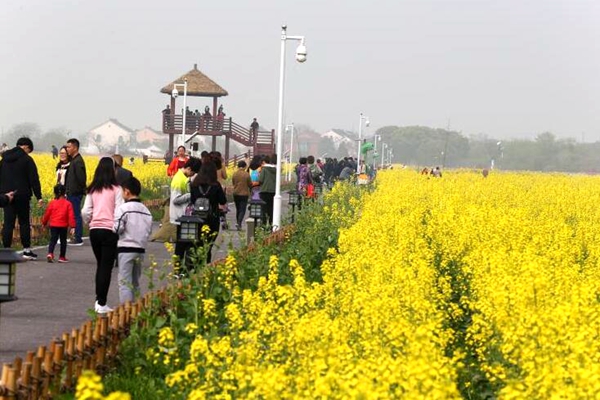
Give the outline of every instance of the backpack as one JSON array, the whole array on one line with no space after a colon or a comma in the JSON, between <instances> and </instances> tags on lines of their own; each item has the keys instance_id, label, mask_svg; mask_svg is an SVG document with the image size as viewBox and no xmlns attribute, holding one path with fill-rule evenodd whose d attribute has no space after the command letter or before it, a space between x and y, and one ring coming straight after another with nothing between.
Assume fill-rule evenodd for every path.
<instances>
[{"instance_id":1,"label":"backpack","mask_svg":"<svg viewBox=\"0 0 600 400\"><path fill-rule=\"evenodd\" d=\"M200 185L198 188L200 193L200 197L196 199L196 200L193 206L193 210L192 215L196 215L205 220L207 220L212 213L212 210L209 198L207 196L210 191L210 185L205 193Z\"/></svg>"}]
</instances>

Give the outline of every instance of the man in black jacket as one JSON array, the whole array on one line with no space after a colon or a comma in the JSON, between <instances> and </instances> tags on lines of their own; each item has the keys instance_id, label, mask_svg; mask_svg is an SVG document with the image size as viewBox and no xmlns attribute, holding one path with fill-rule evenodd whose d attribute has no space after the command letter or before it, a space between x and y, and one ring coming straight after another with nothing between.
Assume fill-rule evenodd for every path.
<instances>
[{"instance_id":1,"label":"man in black jacket","mask_svg":"<svg viewBox=\"0 0 600 400\"><path fill-rule=\"evenodd\" d=\"M12 191L15 199L4 208L4 223L2 234L3 246L7 248L11 247L16 217L19 221L21 240L24 249L23 254L24 258L36 260L37 255L33 253L30 247L31 243L30 230L30 202L32 194L37 197L39 205L43 204L41 189L36 163L29 155L34 149L33 142L28 137L23 137L17 140L16 147L5 152L0 163L0 193L7 194Z\"/></svg>"},{"instance_id":2,"label":"man in black jacket","mask_svg":"<svg viewBox=\"0 0 600 400\"><path fill-rule=\"evenodd\" d=\"M73 246L79 246L83 245L83 223L81 215L81 203L86 190L86 179L87 179L85 163L79 152L80 143L77 138L72 138L67 141L66 147L68 155L72 158L67 172L65 185L66 187L67 198L71 203L74 211L76 224L74 237L70 243Z\"/></svg>"}]
</instances>

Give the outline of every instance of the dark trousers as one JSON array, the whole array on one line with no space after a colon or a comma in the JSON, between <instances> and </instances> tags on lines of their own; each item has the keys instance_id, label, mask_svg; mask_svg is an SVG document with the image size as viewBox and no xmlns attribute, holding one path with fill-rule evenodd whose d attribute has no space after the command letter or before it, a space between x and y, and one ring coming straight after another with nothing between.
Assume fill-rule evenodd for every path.
<instances>
[{"instance_id":1,"label":"dark trousers","mask_svg":"<svg viewBox=\"0 0 600 400\"><path fill-rule=\"evenodd\" d=\"M67 237L68 227L50 227L50 231L51 235L48 249L48 253L53 254L56 245L59 237L61 242L60 245L60 257L66 257L67 243Z\"/></svg>"},{"instance_id":2,"label":"dark trousers","mask_svg":"<svg viewBox=\"0 0 600 400\"><path fill-rule=\"evenodd\" d=\"M266 203L263 209L264 213L263 214L263 224L271 225L273 220L273 215L274 197L275 193L261 192L260 195L261 199Z\"/></svg>"},{"instance_id":3,"label":"dark trousers","mask_svg":"<svg viewBox=\"0 0 600 400\"><path fill-rule=\"evenodd\" d=\"M96 299L101 306L106 305L111 279L111 273L114 266L117 253L117 249L118 235L111 230L107 229L90 229L90 239L93 252L97 262L97 267L95 280L96 292Z\"/></svg>"},{"instance_id":4,"label":"dark trousers","mask_svg":"<svg viewBox=\"0 0 600 400\"><path fill-rule=\"evenodd\" d=\"M76 225L75 227L75 231L74 242L81 242L83 233L83 225L81 213L81 204L83 195L76 195L72 196L67 196L67 199L71 202L74 212Z\"/></svg>"},{"instance_id":5,"label":"dark trousers","mask_svg":"<svg viewBox=\"0 0 600 400\"><path fill-rule=\"evenodd\" d=\"M10 248L12 246L13 234L16 219L18 218L20 229L21 242L24 248L29 248L31 244L30 219L30 198L15 198L11 204L7 205L4 209L4 223L2 233L3 246L6 248Z\"/></svg>"},{"instance_id":6,"label":"dark trousers","mask_svg":"<svg viewBox=\"0 0 600 400\"><path fill-rule=\"evenodd\" d=\"M246 209L248 202L248 196L234 195L233 196L236 209L236 222L239 227L243 225Z\"/></svg>"}]
</instances>

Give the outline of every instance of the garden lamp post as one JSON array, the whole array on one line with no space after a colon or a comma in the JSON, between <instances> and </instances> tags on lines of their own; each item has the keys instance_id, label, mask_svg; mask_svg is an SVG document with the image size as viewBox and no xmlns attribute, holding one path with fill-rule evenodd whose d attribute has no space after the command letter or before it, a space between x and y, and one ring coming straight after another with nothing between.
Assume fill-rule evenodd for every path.
<instances>
[{"instance_id":1,"label":"garden lamp post","mask_svg":"<svg viewBox=\"0 0 600 400\"><path fill-rule=\"evenodd\" d=\"M288 183L291 179L291 167L293 159L293 146L294 130L295 128L293 123L291 124L286 125L286 131L289 130L291 134L290 139L290 140L289 160L288 164L287 179Z\"/></svg>"},{"instance_id":2,"label":"garden lamp post","mask_svg":"<svg viewBox=\"0 0 600 400\"><path fill-rule=\"evenodd\" d=\"M369 117L362 114L361 112L360 115L359 121L358 140L357 162L357 169L356 173L360 175L360 161L362 142L362 129L363 121L365 121L365 125L367 128L370 124Z\"/></svg>"},{"instance_id":3,"label":"garden lamp post","mask_svg":"<svg viewBox=\"0 0 600 400\"><path fill-rule=\"evenodd\" d=\"M175 83L172 92L172 96L175 100L179 94L177 87L183 87L183 103L182 132L180 142L180 146L185 146L186 121L187 109L187 79L185 79L183 84L179 84ZM171 111L174 113L176 110Z\"/></svg>"},{"instance_id":4,"label":"garden lamp post","mask_svg":"<svg viewBox=\"0 0 600 400\"><path fill-rule=\"evenodd\" d=\"M264 206L267 204L262 200L258 199L254 199L249 202L249 214L250 218L254 219L254 234L256 233L255 232L258 220L261 220L264 216Z\"/></svg>"},{"instance_id":5,"label":"garden lamp post","mask_svg":"<svg viewBox=\"0 0 600 400\"><path fill-rule=\"evenodd\" d=\"M16 277L16 264L26 261L25 259L17 254L13 249L8 248L4 249L0 249L0 303L8 302L18 300L15 295Z\"/></svg>"},{"instance_id":6,"label":"garden lamp post","mask_svg":"<svg viewBox=\"0 0 600 400\"><path fill-rule=\"evenodd\" d=\"M277 140L276 153L278 156L278 161L276 167L276 176L275 191L273 207L273 229L277 230L281 228L281 222L282 200L281 191L282 165L282 154L283 146L282 139L283 123L284 101L285 66L286 44L287 40L301 41L296 50L296 60L301 63L305 62L307 57L307 50L305 44L305 36L287 36L287 26L283 25L281 33L281 46L280 69L279 92L278 120L277 131Z\"/></svg>"},{"instance_id":7,"label":"garden lamp post","mask_svg":"<svg viewBox=\"0 0 600 400\"><path fill-rule=\"evenodd\" d=\"M180 223L177 227L177 241L185 243L193 243L198 241L200 237L201 230L201 226L205 224L205 220L199 216L195 215L189 216L181 216L176 221Z\"/></svg>"},{"instance_id":8,"label":"garden lamp post","mask_svg":"<svg viewBox=\"0 0 600 400\"><path fill-rule=\"evenodd\" d=\"M302 199L300 192L296 190L290 190L288 193L289 196L288 201L288 205L292 206L292 214L291 219L292 223L294 222L295 218L295 208L296 206L300 206L300 201L301 203Z\"/></svg>"}]
</instances>

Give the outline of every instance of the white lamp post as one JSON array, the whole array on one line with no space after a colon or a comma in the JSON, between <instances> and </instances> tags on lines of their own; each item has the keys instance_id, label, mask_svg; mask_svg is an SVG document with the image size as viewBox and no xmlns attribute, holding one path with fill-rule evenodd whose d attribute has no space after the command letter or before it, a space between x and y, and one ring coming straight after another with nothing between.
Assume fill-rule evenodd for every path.
<instances>
[{"instance_id":1,"label":"white lamp post","mask_svg":"<svg viewBox=\"0 0 600 400\"><path fill-rule=\"evenodd\" d=\"M369 118L370 117L365 116L361 113L360 112L359 125L358 139L357 166L357 174L360 174L360 160L362 141L362 130L363 120L365 121L365 125L368 127L370 123Z\"/></svg>"},{"instance_id":2,"label":"white lamp post","mask_svg":"<svg viewBox=\"0 0 600 400\"><path fill-rule=\"evenodd\" d=\"M187 111L187 102L186 104L187 96L187 79L185 79L183 84L174 84L172 92L172 97L176 99L179 94L177 87L183 87L184 92L183 97L183 119L182 124L183 122L182 132L180 142L180 146L185 146L186 119ZM171 111L174 113L176 110Z\"/></svg>"},{"instance_id":3,"label":"white lamp post","mask_svg":"<svg viewBox=\"0 0 600 400\"><path fill-rule=\"evenodd\" d=\"M290 130L291 133L290 140L289 161L288 164L287 181L289 182L291 179L291 168L293 157L293 146L294 130L295 128L293 123L291 124L286 125L286 131Z\"/></svg>"},{"instance_id":4,"label":"white lamp post","mask_svg":"<svg viewBox=\"0 0 600 400\"><path fill-rule=\"evenodd\" d=\"M381 164L381 168L383 169L385 161L385 151L388 145L386 143L382 143L382 151Z\"/></svg>"},{"instance_id":5,"label":"white lamp post","mask_svg":"<svg viewBox=\"0 0 600 400\"><path fill-rule=\"evenodd\" d=\"M296 60L301 63L305 62L307 57L307 50L305 44L305 40L304 36L287 36L287 26L283 25L281 35L280 79L279 84L279 101L278 112L277 141L276 152L278 160L276 167L276 183L273 208L273 229L277 230L281 228L281 218L282 200L281 191L282 167L283 163L282 158L283 145L282 140L282 133L284 128L283 123L284 99L285 67L285 48L287 40L291 40L300 41L300 45L296 48Z\"/></svg>"}]
</instances>

